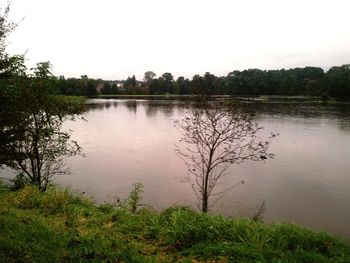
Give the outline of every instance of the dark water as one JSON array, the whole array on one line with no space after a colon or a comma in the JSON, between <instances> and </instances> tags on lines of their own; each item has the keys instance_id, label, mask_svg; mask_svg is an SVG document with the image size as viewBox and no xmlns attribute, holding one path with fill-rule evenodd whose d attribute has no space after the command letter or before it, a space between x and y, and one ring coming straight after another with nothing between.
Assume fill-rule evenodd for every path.
<instances>
[{"instance_id":1,"label":"dark water","mask_svg":"<svg viewBox=\"0 0 350 263\"><path fill-rule=\"evenodd\" d=\"M325 230L348 239L350 236L350 105L329 105L268 103L270 104L246 104L242 106L256 111L256 120L265 127L264 133L276 132L280 134L273 143L271 150L277 157L266 162L249 162L231 167L232 176L225 181L224 185L231 185L244 179L245 183L228 192L210 211L236 217L252 215L260 203L265 200L267 208L264 217L266 222L286 221L293 222L318 230ZM187 179L186 167L174 152L175 145L181 136L173 125L174 121L186 116L185 102L177 101L125 100L96 100L89 101L88 110L85 115L86 121L65 124L74 131L74 137L84 149L87 158L76 157L70 160L72 175L57 177L56 182L92 194L98 202L110 201L115 194L124 198L131 189L134 182L141 182L144 186L144 203L150 204L158 210L174 204L196 205L196 199Z\"/></svg>"}]
</instances>

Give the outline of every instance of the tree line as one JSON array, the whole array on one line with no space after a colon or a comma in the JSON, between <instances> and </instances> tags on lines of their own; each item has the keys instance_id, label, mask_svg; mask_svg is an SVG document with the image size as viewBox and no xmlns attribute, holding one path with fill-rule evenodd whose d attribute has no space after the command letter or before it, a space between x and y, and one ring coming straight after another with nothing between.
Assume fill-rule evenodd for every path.
<instances>
[{"instance_id":1,"label":"tree line","mask_svg":"<svg viewBox=\"0 0 350 263\"><path fill-rule=\"evenodd\" d=\"M57 85L62 94L67 95L90 96L96 96L98 93L103 94L129 94L152 95L175 94L181 95L192 94L221 95L247 96L270 95L297 96L316 96L324 98L332 97L339 98L350 98L350 64L331 67L326 73L321 67L312 67L272 70L250 69L241 71L237 70L231 72L226 76L219 77L207 72L203 75L196 74L191 79L180 76L176 80L171 73L167 72L158 77L153 71L146 71L142 80L136 80L135 76L129 77L125 80L115 81L88 78L87 76L81 76L81 78L69 78L67 79L62 76L56 78Z\"/></svg>"}]
</instances>

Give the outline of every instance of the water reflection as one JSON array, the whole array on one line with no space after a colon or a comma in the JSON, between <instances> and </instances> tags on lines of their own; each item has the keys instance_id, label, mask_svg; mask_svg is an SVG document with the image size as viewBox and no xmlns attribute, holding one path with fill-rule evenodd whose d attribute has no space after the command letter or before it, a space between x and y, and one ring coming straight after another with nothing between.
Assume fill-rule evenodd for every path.
<instances>
[{"instance_id":1,"label":"water reflection","mask_svg":"<svg viewBox=\"0 0 350 263\"><path fill-rule=\"evenodd\" d=\"M163 109L163 114L167 117L171 118L173 116L174 112L174 107L172 104L171 106L165 107Z\"/></svg>"},{"instance_id":2,"label":"water reflection","mask_svg":"<svg viewBox=\"0 0 350 263\"><path fill-rule=\"evenodd\" d=\"M106 103L105 101L105 105L106 109L108 109L112 106L112 102L111 101L107 101Z\"/></svg>"},{"instance_id":3,"label":"water reflection","mask_svg":"<svg viewBox=\"0 0 350 263\"><path fill-rule=\"evenodd\" d=\"M235 107L253 112L256 116L272 115L282 117L286 116L289 117L316 118L327 118L338 119L342 122L342 126L349 126L350 116L349 114L350 110L350 104L337 104L293 103L288 104L272 102L272 103L253 102L251 103L238 103ZM109 109L112 105L115 109L119 103L125 105L131 112L136 113L139 106L146 108L147 115L153 116L159 109L167 116L172 116L174 109L178 110L180 114L183 114L186 109L191 103L188 101L176 101L154 100L132 100L100 99L89 99L86 105L89 110L98 109Z\"/></svg>"},{"instance_id":4,"label":"water reflection","mask_svg":"<svg viewBox=\"0 0 350 263\"><path fill-rule=\"evenodd\" d=\"M241 106L248 109L255 109L255 112L261 115L267 114L268 115L274 115L282 117L284 116L291 117L314 118L337 118L343 119L345 118L349 120L350 105L335 105L319 104L295 103L291 104L275 103L258 103L254 104L246 104Z\"/></svg>"},{"instance_id":5,"label":"water reflection","mask_svg":"<svg viewBox=\"0 0 350 263\"><path fill-rule=\"evenodd\" d=\"M136 114L137 110L137 103L139 103L135 100L127 100L126 102L125 100L125 105L129 111Z\"/></svg>"},{"instance_id":6,"label":"water reflection","mask_svg":"<svg viewBox=\"0 0 350 263\"><path fill-rule=\"evenodd\" d=\"M113 106L115 109L118 105L118 101L114 100L104 100L106 99L101 100L89 99L86 102L85 107L87 111L94 110L102 110L111 108Z\"/></svg>"},{"instance_id":7,"label":"water reflection","mask_svg":"<svg viewBox=\"0 0 350 263\"><path fill-rule=\"evenodd\" d=\"M120 101L114 100L89 100L86 105L87 111L96 110L105 110L103 109L109 110L111 107L116 108L120 104L127 108L130 112L136 114L138 107L142 107L148 117L156 116L159 111L166 117L171 118L174 114L174 110L178 110L180 114L184 113L186 105L189 105L188 102L184 103L173 101L163 101L157 100L153 101L145 100L124 100Z\"/></svg>"},{"instance_id":8,"label":"water reflection","mask_svg":"<svg viewBox=\"0 0 350 263\"><path fill-rule=\"evenodd\" d=\"M87 111L88 110L103 110L105 107L105 103L90 103L86 104Z\"/></svg>"},{"instance_id":9,"label":"water reflection","mask_svg":"<svg viewBox=\"0 0 350 263\"><path fill-rule=\"evenodd\" d=\"M333 120L335 124L337 124L340 129L346 131L350 131L350 104L336 104L332 105L319 103L321 104L295 103L290 104L278 103L248 103L244 104L240 104L238 107L242 108L254 113L258 119L263 118L287 118L289 123L293 117L295 121L306 121L310 124L312 123L315 125L320 124L322 120Z\"/></svg>"},{"instance_id":10,"label":"water reflection","mask_svg":"<svg viewBox=\"0 0 350 263\"><path fill-rule=\"evenodd\" d=\"M149 103L147 103L145 109L146 115L149 117L154 117L156 114L157 116L158 108L153 105Z\"/></svg>"}]
</instances>

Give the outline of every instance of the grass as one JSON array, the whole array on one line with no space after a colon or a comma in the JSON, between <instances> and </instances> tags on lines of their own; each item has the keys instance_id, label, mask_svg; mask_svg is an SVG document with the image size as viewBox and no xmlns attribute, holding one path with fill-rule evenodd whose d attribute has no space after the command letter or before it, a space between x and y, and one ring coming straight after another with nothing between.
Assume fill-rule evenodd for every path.
<instances>
[{"instance_id":1,"label":"grass","mask_svg":"<svg viewBox=\"0 0 350 263\"><path fill-rule=\"evenodd\" d=\"M44 193L29 185L15 193L0 185L0 262L7 262L277 262L350 262L350 244L335 238L325 233L317 233L296 225L283 223L270 225L245 219L229 219L219 216L199 213L187 207L171 207L159 213L151 209L141 209L133 214L128 206L97 205L87 198L74 194L68 190L51 187Z\"/></svg>"}]
</instances>

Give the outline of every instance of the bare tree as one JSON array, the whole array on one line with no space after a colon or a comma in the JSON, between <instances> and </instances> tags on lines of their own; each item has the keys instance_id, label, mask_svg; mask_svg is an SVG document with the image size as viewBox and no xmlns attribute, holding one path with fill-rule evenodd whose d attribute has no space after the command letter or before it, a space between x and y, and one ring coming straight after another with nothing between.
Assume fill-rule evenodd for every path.
<instances>
[{"instance_id":1,"label":"bare tree","mask_svg":"<svg viewBox=\"0 0 350 263\"><path fill-rule=\"evenodd\" d=\"M235 110L231 107L228 108L216 103L198 107L194 107L189 110L188 114L183 120L174 122L182 136L175 150L178 156L184 161L187 166L189 179L193 189L200 203L202 212L208 212L209 198L212 196L219 198L226 192L244 181L226 188L219 192L213 192L214 189L222 179L230 174L228 168L233 164L239 164L247 160L258 161L262 161L275 156L268 151L272 138L276 136L272 134L264 141L259 140L258 134L263 128L253 121L253 115L246 112Z\"/></svg>"}]
</instances>

